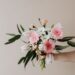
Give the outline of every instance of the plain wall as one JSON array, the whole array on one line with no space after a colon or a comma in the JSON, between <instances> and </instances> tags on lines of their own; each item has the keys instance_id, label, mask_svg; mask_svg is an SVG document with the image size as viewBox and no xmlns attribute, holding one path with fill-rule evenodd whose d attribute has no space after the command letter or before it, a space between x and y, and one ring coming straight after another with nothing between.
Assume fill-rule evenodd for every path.
<instances>
[{"instance_id":1,"label":"plain wall","mask_svg":"<svg viewBox=\"0 0 75 75\"><path fill-rule=\"evenodd\" d=\"M20 47L23 45L21 41L16 42L13 44L12 44L5 46L4 43L8 40L6 39L11 38L6 35L6 33L13 33L11 32L17 33L16 23L17 24L23 24L25 28L26 28L32 24L33 23L34 23L38 24L38 20L39 16L41 18L47 18L49 21L49 25L60 21L62 23L64 30L64 35L75 35L75 0L0 0L0 75L75 75L75 63L69 62L61 62L57 61L56 63L56 61L51 64L50 63L44 71L41 71L38 65L34 67L33 68L32 63L29 63L28 67L27 65L27 69L24 69L23 64L19 65L17 63L21 56L25 55L21 53ZM70 50L74 50L74 48L68 48L67 51Z\"/></svg>"}]
</instances>

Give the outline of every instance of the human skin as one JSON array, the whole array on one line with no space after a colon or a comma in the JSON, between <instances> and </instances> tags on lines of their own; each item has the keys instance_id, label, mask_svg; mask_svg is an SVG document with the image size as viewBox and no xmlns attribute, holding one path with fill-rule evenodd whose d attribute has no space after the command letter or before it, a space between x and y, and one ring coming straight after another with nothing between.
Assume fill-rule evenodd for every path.
<instances>
[{"instance_id":1,"label":"human skin","mask_svg":"<svg viewBox=\"0 0 75 75\"><path fill-rule=\"evenodd\" d=\"M75 51L71 51L73 52L68 52L56 54L53 54L55 62L56 61L62 61L71 62L75 62Z\"/></svg>"}]
</instances>

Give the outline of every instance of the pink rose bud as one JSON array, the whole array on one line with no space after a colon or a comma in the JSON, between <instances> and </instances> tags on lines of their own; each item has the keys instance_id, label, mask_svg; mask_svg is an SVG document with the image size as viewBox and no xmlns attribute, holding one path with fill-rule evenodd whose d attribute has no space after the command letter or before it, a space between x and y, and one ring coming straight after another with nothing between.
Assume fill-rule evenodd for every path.
<instances>
[{"instance_id":1,"label":"pink rose bud","mask_svg":"<svg viewBox=\"0 0 75 75\"><path fill-rule=\"evenodd\" d=\"M53 37L53 38L57 39L61 39L63 37L63 33L61 24L59 23L58 23L52 28L51 33Z\"/></svg>"},{"instance_id":2,"label":"pink rose bud","mask_svg":"<svg viewBox=\"0 0 75 75\"><path fill-rule=\"evenodd\" d=\"M39 35L34 31L31 31L30 34L29 40L31 44L32 44L36 43L39 39Z\"/></svg>"},{"instance_id":3,"label":"pink rose bud","mask_svg":"<svg viewBox=\"0 0 75 75\"><path fill-rule=\"evenodd\" d=\"M55 48L55 46L54 41L50 39L51 40L46 40L44 43L44 52L50 54L48 53L52 53L54 48Z\"/></svg>"}]
</instances>

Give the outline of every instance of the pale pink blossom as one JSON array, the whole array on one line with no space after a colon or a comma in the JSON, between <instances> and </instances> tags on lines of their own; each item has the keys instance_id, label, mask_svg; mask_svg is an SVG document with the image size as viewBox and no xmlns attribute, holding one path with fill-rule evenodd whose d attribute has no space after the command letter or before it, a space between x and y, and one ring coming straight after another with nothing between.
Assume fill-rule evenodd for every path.
<instances>
[{"instance_id":1,"label":"pale pink blossom","mask_svg":"<svg viewBox=\"0 0 75 75\"><path fill-rule=\"evenodd\" d=\"M58 23L52 28L51 32L52 36L56 39L59 39L63 37L63 33L61 24L59 23Z\"/></svg>"},{"instance_id":2,"label":"pale pink blossom","mask_svg":"<svg viewBox=\"0 0 75 75\"><path fill-rule=\"evenodd\" d=\"M44 41L44 52L47 53L52 53L54 48L55 48L55 46L54 41L50 39L51 40L48 40Z\"/></svg>"},{"instance_id":3,"label":"pale pink blossom","mask_svg":"<svg viewBox=\"0 0 75 75\"><path fill-rule=\"evenodd\" d=\"M39 35L34 31L32 31L28 34L30 35L29 38L30 43L32 44L36 43L39 39Z\"/></svg>"}]
</instances>

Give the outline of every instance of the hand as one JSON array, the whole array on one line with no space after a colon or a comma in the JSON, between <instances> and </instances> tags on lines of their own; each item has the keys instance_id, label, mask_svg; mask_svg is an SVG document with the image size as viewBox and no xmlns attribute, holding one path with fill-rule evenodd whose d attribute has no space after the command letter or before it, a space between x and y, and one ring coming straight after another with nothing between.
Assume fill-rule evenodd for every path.
<instances>
[{"instance_id":1,"label":"hand","mask_svg":"<svg viewBox=\"0 0 75 75\"><path fill-rule=\"evenodd\" d=\"M73 52L69 52L61 53L57 54L53 53L54 60L57 61L62 61L71 62L75 62L75 51L71 51Z\"/></svg>"}]
</instances>

